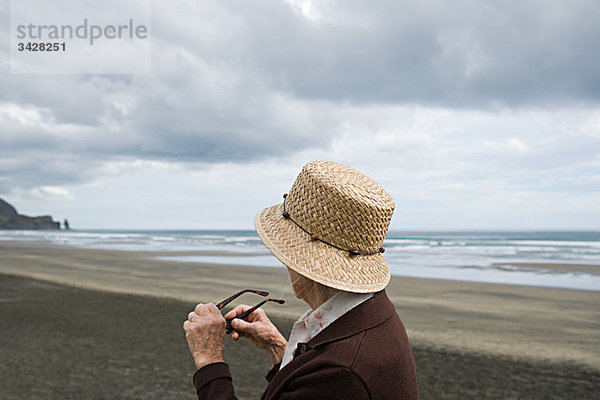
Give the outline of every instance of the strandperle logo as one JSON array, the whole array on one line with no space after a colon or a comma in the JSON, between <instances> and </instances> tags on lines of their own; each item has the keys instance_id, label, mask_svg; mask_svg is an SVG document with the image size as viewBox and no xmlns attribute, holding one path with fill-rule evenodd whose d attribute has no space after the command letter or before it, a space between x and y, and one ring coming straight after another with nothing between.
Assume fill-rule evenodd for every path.
<instances>
[{"instance_id":1,"label":"strandperle logo","mask_svg":"<svg viewBox=\"0 0 600 400\"><path fill-rule=\"evenodd\" d=\"M31 23L27 25L18 25L16 28L16 38L20 40L29 39L40 41L53 40L80 39L89 41L89 45L94 45L95 41L107 39L107 40L124 39L146 39L148 36L148 27L143 24L135 24L134 19L129 19L126 24L112 24L100 25L90 24L86 17L80 25L41 25Z\"/></svg>"},{"instance_id":2,"label":"strandperle logo","mask_svg":"<svg viewBox=\"0 0 600 400\"><path fill-rule=\"evenodd\" d=\"M10 0L10 73L15 74L145 74L151 72L152 23L151 14L151 0L63 0L59 2L44 0Z\"/></svg>"}]
</instances>

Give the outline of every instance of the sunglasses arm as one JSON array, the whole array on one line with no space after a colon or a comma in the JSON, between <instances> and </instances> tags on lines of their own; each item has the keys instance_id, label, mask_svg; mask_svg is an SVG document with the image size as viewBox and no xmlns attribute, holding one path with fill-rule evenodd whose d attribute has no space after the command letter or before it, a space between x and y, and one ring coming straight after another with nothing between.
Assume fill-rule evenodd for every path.
<instances>
[{"instance_id":1,"label":"sunglasses arm","mask_svg":"<svg viewBox=\"0 0 600 400\"><path fill-rule=\"evenodd\" d=\"M250 289L244 289L222 301L216 304L216 307L220 310L221 310L228 304L244 293L253 293L265 297L269 295L269 292L265 291L261 291Z\"/></svg>"},{"instance_id":2,"label":"sunglasses arm","mask_svg":"<svg viewBox=\"0 0 600 400\"><path fill-rule=\"evenodd\" d=\"M226 320L226 334L230 334L233 330L231 323L234 319L238 318L243 320L244 319L267 302L275 302L279 304L284 304L286 300L276 299L265 299L251 308L233 317Z\"/></svg>"}]
</instances>

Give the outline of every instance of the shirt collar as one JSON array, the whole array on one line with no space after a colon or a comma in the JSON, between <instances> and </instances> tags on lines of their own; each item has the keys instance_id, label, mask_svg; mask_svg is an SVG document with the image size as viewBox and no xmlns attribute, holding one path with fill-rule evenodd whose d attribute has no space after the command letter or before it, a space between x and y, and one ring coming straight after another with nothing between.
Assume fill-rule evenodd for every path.
<instances>
[{"instance_id":1,"label":"shirt collar","mask_svg":"<svg viewBox=\"0 0 600 400\"><path fill-rule=\"evenodd\" d=\"M333 322L349 311L373 296L373 293L354 293L339 291L315 310L309 310L296 322L304 324L311 339L313 338Z\"/></svg>"}]
</instances>

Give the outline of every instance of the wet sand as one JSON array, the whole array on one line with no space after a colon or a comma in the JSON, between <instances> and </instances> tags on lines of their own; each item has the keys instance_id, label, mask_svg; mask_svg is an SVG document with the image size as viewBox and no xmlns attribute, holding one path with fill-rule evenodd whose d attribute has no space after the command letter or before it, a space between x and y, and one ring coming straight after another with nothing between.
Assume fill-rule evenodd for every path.
<instances>
[{"instance_id":1,"label":"wet sand","mask_svg":"<svg viewBox=\"0 0 600 400\"><path fill-rule=\"evenodd\" d=\"M520 270L536 272L563 273L583 273L598 276L600 275L600 266L591 264L576 264L554 263L496 263L492 266L499 268L506 267L518 267Z\"/></svg>"},{"instance_id":2,"label":"wet sand","mask_svg":"<svg viewBox=\"0 0 600 400\"><path fill-rule=\"evenodd\" d=\"M217 301L246 286L267 290L288 300L286 306L268 305L266 311L286 335L292 322L306 307L293 299L284 269L239 267L160 261L151 258L165 254L81 249L38 243L0 242L0 296L3 382L0 387L0 397L10 399L33 398L157 398L194 398L190 375L194 372L181 327L182 321L197 302ZM387 290L407 328L414 350L422 399L513 399L596 398L600 385L600 313L598 309L600 292L394 277ZM226 357L233 370L236 387L241 398L259 398L265 384L262 377L268 368L265 356L247 343L226 343ZM241 301L252 304L256 299L247 294Z\"/></svg>"}]
</instances>

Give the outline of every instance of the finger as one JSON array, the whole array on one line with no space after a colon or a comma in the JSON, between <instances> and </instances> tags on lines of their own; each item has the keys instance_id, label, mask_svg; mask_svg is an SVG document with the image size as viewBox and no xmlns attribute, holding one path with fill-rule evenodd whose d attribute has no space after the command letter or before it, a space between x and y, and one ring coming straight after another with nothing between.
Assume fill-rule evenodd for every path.
<instances>
[{"instance_id":1,"label":"finger","mask_svg":"<svg viewBox=\"0 0 600 400\"><path fill-rule=\"evenodd\" d=\"M238 332L234 330L231 335L232 339L232 340L237 341L239 338L239 334Z\"/></svg>"},{"instance_id":2,"label":"finger","mask_svg":"<svg viewBox=\"0 0 600 400\"><path fill-rule=\"evenodd\" d=\"M206 309L211 313L219 313L220 315L220 310L218 309L214 303L209 303L207 304L206 305Z\"/></svg>"},{"instance_id":3,"label":"finger","mask_svg":"<svg viewBox=\"0 0 600 400\"><path fill-rule=\"evenodd\" d=\"M204 316L206 316L212 314L219 314L220 316L220 310L213 303L209 303L205 304L199 303L196 307L194 311L197 315Z\"/></svg>"},{"instance_id":4,"label":"finger","mask_svg":"<svg viewBox=\"0 0 600 400\"><path fill-rule=\"evenodd\" d=\"M197 315L194 311L193 311L189 313L188 316L188 320L191 322L193 322L193 317Z\"/></svg>"},{"instance_id":5,"label":"finger","mask_svg":"<svg viewBox=\"0 0 600 400\"><path fill-rule=\"evenodd\" d=\"M243 333L254 334L256 333L257 329L257 327L253 324L240 319L235 318L237 319L232 320L232 327L236 330Z\"/></svg>"},{"instance_id":6,"label":"finger","mask_svg":"<svg viewBox=\"0 0 600 400\"><path fill-rule=\"evenodd\" d=\"M265 312L261 307L253 312L246 318L245 319L249 321L261 321L268 320L268 319Z\"/></svg>"},{"instance_id":7,"label":"finger","mask_svg":"<svg viewBox=\"0 0 600 400\"><path fill-rule=\"evenodd\" d=\"M235 331L235 330L232 332L237 332L238 338L238 339L241 338L245 337L248 338L252 337L253 335L250 333L239 331Z\"/></svg>"},{"instance_id":8,"label":"finger","mask_svg":"<svg viewBox=\"0 0 600 400\"><path fill-rule=\"evenodd\" d=\"M183 327L186 332L190 329L191 325L191 322L189 320L185 320L183 323Z\"/></svg>"},{"instance_id":9,"label":"finger","mask_svg":"<svg viewBox=\"0 0 600 400\"><path fill-rule=\"evenodd\" d=\"M251 306L245 305L239 305L233 309L226 314L225 317L226 319L233 318L234 316L239 314L251 308Z\"/></svg>"},{"instance_id":10,"label":"finger","mask_svg":"<svg viewBox=\"0 0 600 400\"><path fill-rule=\"evenodd\" d=\"M200 304L197 304L194 310L195 313L199 315L205 314L206 312L206 305L202 303L198 303Z\"/></svg>"},{"instance_id":11,"label":"finger","mask_svg":"<svg viewBox=\"0 0 600 400\"><path fill-rule=\"evenodd\" d=\"M254 311L248 315L242 318L244 320L249 322L268 321L266 314L263 309L259 308Z\"/></svg>"}]
</instances>

